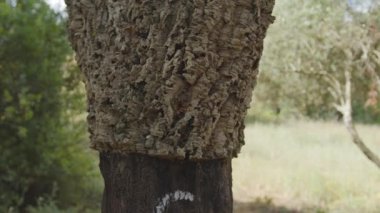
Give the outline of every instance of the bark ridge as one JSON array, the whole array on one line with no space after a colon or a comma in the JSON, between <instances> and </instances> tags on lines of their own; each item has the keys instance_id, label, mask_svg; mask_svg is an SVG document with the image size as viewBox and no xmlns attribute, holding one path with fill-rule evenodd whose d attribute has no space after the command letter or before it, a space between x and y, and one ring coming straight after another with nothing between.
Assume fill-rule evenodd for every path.
<instances>
[{"instance_id":1,"label":"bark ridge","mask_svg":"<svg viewBox=\"0 0 380 213\"><path fill-rule=\"evenodd\" d=\"M88 121L92 147L100 151L111 151L123 153L137 153L166 158L189 159L193 160L227 158L236 156L244 142L244 119L251 100L251 94L255 84L266 31L275 18L271 14L275 0L164 0L160 1L144 0L66 0L70 19L69 24L70 39L77 54L77 61L84 74L88 100Z\"/></svg>"}]
</instances>

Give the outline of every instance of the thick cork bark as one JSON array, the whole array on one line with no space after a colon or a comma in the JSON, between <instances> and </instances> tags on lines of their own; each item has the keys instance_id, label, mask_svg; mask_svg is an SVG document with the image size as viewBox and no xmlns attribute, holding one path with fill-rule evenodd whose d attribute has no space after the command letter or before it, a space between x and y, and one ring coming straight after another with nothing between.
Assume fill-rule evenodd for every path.
<instances>
[{"instance_id":1,"label":"thick cork bark","mask_svg":"<svg viewBox=\"0 0 380 213\"><path fill-rule=\"evenodd\" d=\"M258 66L263 47L263 41L268 26L275 19L271 16L274 0L105 0L65 0L68 6L70 39L77 54L77 60L84 74L88 97L88 120L92 146L99 151L125 153L138 153L162 158L199 160L229 158L236 156L244 142L244 120L258 72Z\"/></svg>"},{"instance_id":2,"label":"thick cork bark","mask_svg":"<svg viewBox=\"0 0 380 213\"><path fill-rule=\"evenodd\" d=\"M159 159L143 155L134 154L126 155L115 153L106 153L104 152L100 154L100 166L105 182L105 190L102 205L102 212L107 213L217 213L232 213L232 203L233 205L231 186L232 182L231 175L231 159L223 159L198 162L186 160L182 161L176 161L163 159Z\"/></svg>"}]
</instances>

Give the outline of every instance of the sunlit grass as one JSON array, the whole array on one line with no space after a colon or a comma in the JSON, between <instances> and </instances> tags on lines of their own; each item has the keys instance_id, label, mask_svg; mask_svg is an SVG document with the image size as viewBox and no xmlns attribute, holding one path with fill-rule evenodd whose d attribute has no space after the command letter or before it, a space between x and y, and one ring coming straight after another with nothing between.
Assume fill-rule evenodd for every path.
<instances>
[{"instance_id":1,"label":"sunlit grass","mask_svg":"<svg viewBox=\"0 0 380 213\"><path fill-rule=\"evenodd\" d=\"M233 161L233 190L235 200L251 202L258 198L268 197L272 199L273 203L295 209L301 210L307 207L316 207L324 209L328 212L357 213L355 212L380 213L380 170L369 161L364 156L350 140L349 136L345 129L340 123L332 122L315 122L297 121L279 125L271 124L256 124L248 125L245 132L246 136L246 144L238 158ZM366 143L380 155L380 127L359 125L358 130Z\"/></svg>"}]
</instances>

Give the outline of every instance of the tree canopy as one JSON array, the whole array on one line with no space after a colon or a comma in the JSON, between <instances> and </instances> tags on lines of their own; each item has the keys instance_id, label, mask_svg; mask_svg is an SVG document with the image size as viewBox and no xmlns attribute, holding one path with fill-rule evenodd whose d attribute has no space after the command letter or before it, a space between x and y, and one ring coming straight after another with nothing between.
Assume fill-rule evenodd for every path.
<instances>
[{"instance_id":1,"label":"tree canopy","mask_svg":"<svg viewBox=\"0 0 380 213\"><path fill-rule=\"evenodd\" d=\"M84 109L83 92L77 68L73 60L66 36L64 19L58 14L54 13L43 0L19 0L16 2L0 1L0 132L0 192L0 212L6 212L11 209L23 209L30 205L36 205L39 200L54 197L60 206L89 205L82 197L91 197L100 193L92 193L97 190L92 184L98 181L94 161L91 155L86 153L83 144L86 140L84 119L81 119Z\"/></svg>"},{"instance_id":2,"label":"tree canopy","mask_svg":"<svg viewBox=\"0 0 380 213\"><path fill-rule=\"evenodd\" d=\"M323 79L321 74L326 73L343 82L344 70L349 70L353 77L353 97L354 117L360 121L373 122L380 122L379 104L374 90L378 93L379 86L376 82L380 73L379 47L380 43L380 24L378 18L380 9L377 4L369 2L368 11L358 10L359 6L343 1L322 0L324 1L278 1L274 12L277 18L276 22L269 30L265 46L264 54L261 64L261 72L258 86L255 92L255 106L252 110L258 119L274 118L278 112L282 116L289 116L319 118L333 118L337 115L332 106L334 99L330 92L330 84Z\"/></svg>"}]
</instances>

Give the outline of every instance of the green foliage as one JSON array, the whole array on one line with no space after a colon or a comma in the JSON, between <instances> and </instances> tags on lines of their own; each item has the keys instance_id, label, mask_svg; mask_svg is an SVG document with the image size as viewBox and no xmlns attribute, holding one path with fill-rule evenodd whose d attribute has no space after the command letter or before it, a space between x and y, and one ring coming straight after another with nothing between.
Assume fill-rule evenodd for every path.
<instances>
[{"instance_id":1,"label":"green foliage","mask_svg":"<svg viewBox=\"0 0 380 213\"><path fill-rule=\"evenodd\" d=\"M41 199L38 200L38 205L34 207L30 207L26 210L30 213L67 213L78 212L78 209L74 208L72 208L64 210L60 209L53 200L49 200L51 199L45 201L42 197Z\"/></svg>"},{"instance_id":2,"label":"green foliage","mask_svg":"<svg viewBox=\"0 0 380 213\"><path fill-rule=\"evenodd\" d=\"M272 112L281 111L282 116L289 117L289 116L317 118L339 118L338 113L331 107L334 100L329 89L329 85L319 74L328 73L344 84L344 70L349 70L353 77L353 107L355 119L368 122L380 122L379 105L365 106L369 98L368 92L376 88L372 86L376 80L374 73L380 76L380 51L380 23L378 18L380 7L373 5L372 9L367 12L357 11L349 7L346 0L336 1L332 0L312 1L280 0L276 2L275 11L276 21L270 28L265 43L265 47L261 65L261 70L259 83L254 93L254 99L266 106L258 109L254 115L258 120L262 114L260 109L271 110Z\"/></svg>"},{"instance_id":3,"label":"green foliage","mask_svg":"<svg viewBox=\"0 0 380 213\"><path fill-rule=\"evenodd\" d=\"M98 206L101 185L93 154L88 152L85 145L86 137L86 128L82 113L84 111L83 90L78 73L78 69L70 56L72 54L66 38L64 19L52 11L43 0L18 0L16 6L0 0L0 153L0 212L23 209L30 205L36 205L38 199L52 197L56 200L56 205L63 208L71 206Z\"/></svg>"},{"instance_id":4,"label":"green foliage","mask_svg":"<svg viewBox=\"0 0 380 213\"><path fill-rule=\"evenodd\" d=\"M77 206L64 209L59 208L54 200L48 199L46 200L42 198L38 200L38 205L36 206L31 206L27 208L27 212L30 213L77 213L75 212L82 213L95 213L99 212L98 210L87 208L81 208Z\"/></svg>"}]
</instances>

